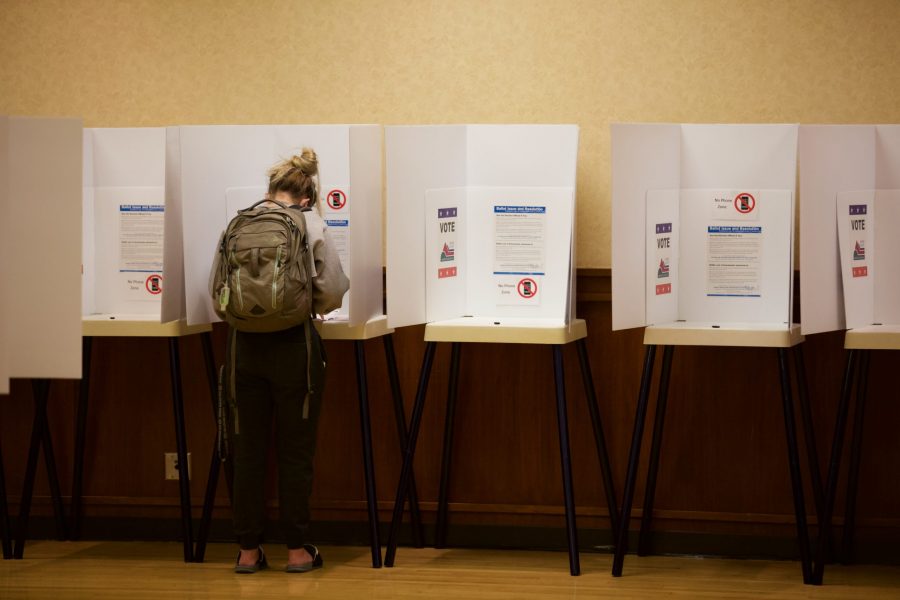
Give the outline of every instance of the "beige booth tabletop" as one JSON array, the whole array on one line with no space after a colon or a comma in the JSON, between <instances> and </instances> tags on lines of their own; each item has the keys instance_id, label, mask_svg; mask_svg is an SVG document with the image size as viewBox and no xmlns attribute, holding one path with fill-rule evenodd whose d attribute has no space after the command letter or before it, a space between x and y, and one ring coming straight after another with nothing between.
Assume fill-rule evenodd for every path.
<instances>
[{"instance_id":1,"label":"beige booth tabletop","mask_svg":"<svg viewBox=\"0 0 900 600\"><path fill-rule=\"evenodd\" d=\"M876 350L900 350L900 325L873 325L869 326L847 330L845 336L845 349L851 349Z\"/></svg>"},{"instance_id":2,"label":"beige booth tabletop","mask_svg":"<svg viewBox=\"0 0 900 600\"><path fill-rule=\"evenodd\" d=\"M392 334L394 329L387 327L387 316L381 316L372 319L361 325L352 326L348 323L343 321L313 321L316 327L323 339L328 340L365 340Z\"/></svg>"},{"instance_id":3,"label":"beige booth tabletop","mask_svg":"<svg viewBox=\"0 0 900 600\"><path fill-rule=\"evenodd\" d=\"M135 315L90 315L82 318L82 335L88 337L178 337L211 331L213 327L209 324L200 324L190 326L183 320L161 323L145 316Z\"/></svg>"},{"instance_id":4,"label":"beige booth tabletop","mask_svg":"<svg viewBox=\"0 0 900 600\"><path fill-rule=\"evenodd\" d=\"M500 319L465 317L426 324L424 338L426 342L475 342L498 343L549 344L565 344L588 336L584 319L574 319L568 326L560 320L512 318Z\"/></svg>"},{"instance_id":5,"label":"beige booth tabletop","mask_svg":"<svg viewBox=\"0 0 900 600\"><path fill-rule=\"evenodd\" d=\"M778 327L770 324L730 324L719 327L712 323L686 322L674 322L661 325L648 326L645 330L644 345L724 346L747 347L764 347L787 348L792 347L804 341L799 324Z\"/></svg>"}]
</instances>

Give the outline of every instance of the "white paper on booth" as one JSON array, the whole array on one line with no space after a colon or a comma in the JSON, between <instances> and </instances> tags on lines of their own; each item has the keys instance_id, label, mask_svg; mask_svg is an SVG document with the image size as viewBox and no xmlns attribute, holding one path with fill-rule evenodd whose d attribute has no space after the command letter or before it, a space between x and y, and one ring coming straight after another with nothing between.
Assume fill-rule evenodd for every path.
<instances>
[{"instance_id":1,"label":"white paper on booth","mask_svg":"<svg viewBox=\"0 0 900 600\"><path fill-rule=\"evenodd\" d=\"M646 247L646 323L650 325L671 322L678 319L679 269L678 251L679 245L679 202L680 190L651 190L647 192L646 207L647 228L645 233Z\"/></svg>"},{"instance_id":2,"label":"white paper on booth","mask_svg":"<svg viewBox=\"0 0 900 600\"><path fill-rule=\"evenodd\" d=\"M494 243L494 260L493 271L497 284L497 305L539 306L542 296L539 292L538 282L546 275L547 217L546 219L547 206L509 205L493 205Z\"/></svg>"},{"instance_id":3,"label":"white paper on booth","mask_svg":"<svg viewBox=\"0 0 900 600\"><path fill-rule=\"evenodd\" d=\"M688 321L727 323L767 323L785 325L789 322L792 273L791 261L793 201L790 190L754 190L732 189L680 190L679 277L679 318ZM717 207L725 204L727 199L734 217L727 220ZM749 222L748 212L758 212Z\"/></svg>"},{"instance_id":4,"label":"white paper on booth","mask_svg":"<svg viewBox=\"0 0 900 600\"><path fill-rule=\"evenodd\" d=\"M846 324L848 328L853 328L871 325L875 322L874 308L875 280L876 273L874 251L876 242L872 223L875 219L875 195L874 190L839 192L836 199L837 213L836 225L839 239Z\"/></svg>"},{"instance_id":5,"label":"white paper on booth","mask_svg":"<svg viewBox=\"0 0 900 600\"><path fill-rule=\"evenodd\" d=\"M424 227L425 233L425 274L426 318L428 322L438 321L460 317L470 314L467 310L467 237L466 217L467 213L467 188L445 188L426 191Z\"/></svg>"},{"instance_id":6,"label":"white paper on booth","mask_svg":"<svg viewBox=\"0 0 900 600\"><path fill-rule=\"evenodd\" d=\"M143 314L159 317L162 290L165 284L163 277L164 195L164 187L100 187L93 190L94 209L95 287L94 314Z\"/></svg>"},{"instance_id":7,"label":"white paper on booth","mask_svg":"<svg viewBox=\"0 0 900 600\"><path fill-rule=\"evenodd\" d=\"M352 234L351 204L349 200L351 193L348 183L322 185L323 195L321 209L327 229L327 234L338 253L343 271L347 274L351 274ZM350 321L350 300L353 284L351 279L351 288L345 295L339 308L324 317L328 320Z\"/></svg>"},{"instance_id":8,"label":"white paper on booth","mask_svg":"<svg viewBox=\"0 0 900 600\"><path fill-rule=\"evenodd\" d=\"M877 264L877 275L874 279L874 322L892 325L900 324L900 234L900 190L877 190L875 197L877 218L873 219L875 244L875 254L874 259Z\"/></svg>"},{"instance_id":9,"label":"white paper on booth","mask_svg":"<svg viewBox=\"0 0 900 600\"><path fill-rule=\"evenodd\" d=\"M496 317L531 317L564 319L568 309L569 299L571 231L574 196L573 188L509 187L469 187L468 192L468 234L467 257L468 277L467 304L473 316Z\"/></svg>"},{"instance_id":10,"label":"white paper on booth","mask_svg":"<svg viewBox=\"0 0 900 600\"><path fill-rule=\"evenodd\" d=\"M346 273L350 273L351 241L351 208L349 200L350 194L349 184L342 184L322 186L324 191L322 205L322 215L330 232L330 236L340 258L342 268Z\"/></svg>"}]
</instances>

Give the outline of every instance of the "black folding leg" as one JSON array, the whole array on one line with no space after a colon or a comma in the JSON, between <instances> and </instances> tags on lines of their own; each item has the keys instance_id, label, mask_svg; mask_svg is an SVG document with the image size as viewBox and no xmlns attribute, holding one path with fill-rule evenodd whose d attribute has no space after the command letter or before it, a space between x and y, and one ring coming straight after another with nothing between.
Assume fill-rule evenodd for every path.
<instances>
[{"instance_id":1,"label":"black folding leg","mask_svg":"<svg viewBox=\"0 0 900 600\"><path fill-rule=\"evenodd\" d=\"M204 498L203 510L193 557L194 562L203 562L211 524L212 515L222 458L219 454L218 435L214 444ZM201 340L211 401L214 422L219 423L218 405L219 397L219 387L218 376L216 371L211 336L209 332L202 332ZM231 487L233 479L229 475L230 461L225 465L226 475L226 485L231 499Z\"/></svg>"},{"instance_id":2,"label":"black folding leg","mask_svg":"<svg viewBox=\"0 0 900 600\"><path fill-rule=\"evenodd\" d=\"M356 359L358 392L363 456L370 534L370 540L373 568L381 568L382 564L380 542L377 503L377 498L372 450L372 439L369 406L367 391L367 379L364 340L355 340L354 344Z\"/></svg>"},{"instance_id":3,"label":"black folding leg","mask_svg":"<svg viewBox=\"0 0 900 600\"><path fill-rule=\"evenodd\" d=\"M17 534L13 553L13 557L20 560L23 556L38 460L41 448L43 448L54 513L56 521L58 539L62 540L66 539L66 526L60 488L47 419L47 405L50 387L50 379L33 379L32 384L35 406L34 418L21 500Z\"/></svg>"},{"instance_id":4,"label":"black folding leg","mask_svg":"<svg viewBox=\"0 0 900 600\"><path fill-rule=\"evenodd\" d=\"M654 423L647 481L646 485L638 545L638 556L645 556L649 551L649 543L656 486L667 402L667 395L670 377L672 358L674 346L665 346L658 390L658 398Z\"/></svg>"},{"instance_id":5,"label":"black folding leg","mask_svg":"<svg viewBox=\"0 0 900 600\"><path fill-rule=\"evenodd\" d=\"M611 527L611 532L614 542L618 529L617 497L615 493L613 478L599 410L584 337L576 341L576 345L589 413L591 419L596 449L598 455L609 514Z\"/></svg>"},{"instance_id":6,"label":"black folding leg","mask_svg":"<svg viewBox=\"0 0 900 600\"><path fill-rule=\"evenodd\" d=\"M832 535L831 523L836 494L843 444L855 370L858 358L856 351L851 350L848 352L832 442L828 474L827 476L823 512L819 517L819 531L814 568L813 583L817 585L822 585L827 553Z\"/></svg>"},{"instance_id":7,"label":"black folding leg","mask_svg":"<svg viewBox=\"0 0 900 600\"><path fill-rule=\"evenodd\" d=\"M617 577L621 576L625 553L628 548L628 526L633 501L635 484L649 396L650 387L656 350L656 346L649 344L646 348L642 376L626 475L622 506L619 515L619 530L615 540L615 551L612 570L612 575Z\"/></svg>"},{"instance_id":8,"label":"black folding leg","mask_svg":"<svg viewBox=\"0 0 900 600\"><path fill-rule=\"evenodd\" d=\"M2 545L2 555L3 559L9 559L13 556L11 539L12 535L8 512L8 504L5 477L3 466L2 452L0 452L0 545Z\"/></svg>"},{"instance_id":9,"label":"black folding leg","mask_svg":"<svg viewBox=\"0 0 900 600\"><path fill-rule=\"evenodd\" d=\"M62 498L61 487L59 481L48 418L46 414L50 385L50 380L44 380L46 384L39 393L39 386L34 386L35 394L42 393L46 396L43 403L44 417L44 425L42 433L42 446L50 491L52 505L56 522L57 540L62 541L68 539L67 526Z\"/></svg>"},{"instance_id":10,"label":"black folding leg","mask_svg":"<svg viewBox=\"0 0 900 600\"><path fill-rule=\"evenodd\" d=\"M183 400L178 337L169 337L169 346L170 369L175 426L177 459L178 464L184 558L184 562L192 562L193 556L193 541L190 488Z\"/></svg>"},{"instance_id":11,"label":"black folding leg","mask_svg":"<svg viewBox=\"0 0 900 600\"><path fill-rule=\"evenodd\" d=\"M786 354L787 350L783 348L777 348L782 393L789 463L793 493L798 542L800 554L803 583L813 583L811 557L801 474L792 396L788 362Z\"/></svg>"},{"instance_id":12,"label":"black folding leg","mask_svg":"<svg viewBox=\"0 0 900 600\"><path fill-rule=\"evenodd\" d=\"M798 389L799 405L806 444L806 453L810 471L811 483L816 510L817 522L820 523L824 512L824 488L818 458L818 453L808 390L804 359L803 358L802 344L793 347L793 352Z\"/></svg>"},{"instance_id":13,"label":"black folding leg","mask_svg":"<svg viewBox=\"0 0 900 600\"><path fill-rule=\"evenodd\" d=\"M565 512L569 553L570 573L573 577L580 575L580 568L572 473L570 447L568 433L568 423L564 373L562 357L562 346L557 344L553 346L553 359L557 406L557 413L565 508Z\"/></svg>"},{"instance_id":14,"label":"black folding leg","mask_svg":"<svg viewBox=\"0 0 900 600\"><path fill-rule=\"evenodd\" d=\"M853 564L853 544L855 529L855 518L862 444L862 439L867 391L870 354L870 350L861 350L859 369L859 376L854 413L854 421L848 477L847 495L845 505L845 514L843 532L841 558L843 564Z\"/></svg>"},{"instance_id":15,"label":"black folding leg","mask_svg":"<svg viewBox=\"0 0 900 600\"><path fill-rule=\"evenodd\" d=\"M408 433L405 411L393 343L393 334L382 336L384 346L394 406L394 410L401 451L405 451L407 445ZM413 546L417 548L424 548L424 534L419 506L414 470L410 475L409 498Z\"/></svg>"},{"instance_id":16,"label":"black folding leg","mask_svg":"<svg viewBox=\"0 0 900 600\"><path fill-rule=\"evenodd\" d=\"M92 353L92 337L86 336L82 338L82 376L79 387L76 422L71 507L71 540L79 540L81 536L83 513L83 484L89 393L90 374Z\"/></svg>"},{"instance_id":17,"label":"black folding leg","mask_svg":"<svg viewBox=\"0 0 900 600\"><path fill-rule=\"evenodd\" d=\"M446 409L441 468L435 536L435 548L446 548L446 542L448 502L449 485L456 403L458 394L458 386L461 343L455 341L451 346L451 359L447 402Z\"/></svg>"},{"instance_id":18,"label":"black folding leg","mask_svg":"<svg viewBox=\"0 0 900 600\"><path fill-rule=\"evenodd\" d=\"M408 443L404 449L404 458L397 490L384 562L385 566L392 567L395 559L397 544L397 536L402 522L405 500L408 494L412 473L415 451L427 390L429 378L435 352L436 342L427 342L416 395L410 422Z\"/></svg>"}]
</instances>

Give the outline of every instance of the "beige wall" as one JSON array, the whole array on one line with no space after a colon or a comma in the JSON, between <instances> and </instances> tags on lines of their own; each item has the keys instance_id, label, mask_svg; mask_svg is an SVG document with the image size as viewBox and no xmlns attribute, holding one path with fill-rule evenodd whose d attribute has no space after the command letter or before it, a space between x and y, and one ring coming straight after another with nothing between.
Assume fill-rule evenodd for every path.
<instances>
[{"instance_id":1,"label":"beige wall","mask_svg":"<svg viewBox=\"0 0 900 600\"><path fill-rule=\"evenodd\" d=\"M851 123L900 121L900 2L893 0L480 0L152 1L72 0L56 1L0 0L0 114L83 116L85 126L139 126L214 123L429 123L572 122L582 126L578 183L579 267L610 266L609 123L618 121Z\"/></svg>"}]
</instances>

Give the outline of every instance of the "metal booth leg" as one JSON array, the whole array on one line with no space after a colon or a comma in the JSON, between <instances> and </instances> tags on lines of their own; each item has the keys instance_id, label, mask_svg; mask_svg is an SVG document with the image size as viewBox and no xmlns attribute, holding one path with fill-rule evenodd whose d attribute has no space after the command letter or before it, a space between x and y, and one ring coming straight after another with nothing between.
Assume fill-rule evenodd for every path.
<instances>
[{"instance_id":1,"label":"metal booth leg","mask_svg":"<svg viewBox=\"0 0 900 600\"><path fill-rule=\"evenodd\" d=\"M656 486L667 403L667 395L670 377L672 358L674 346L665 346L659 384L658 397L652 439L647 478L638 545L638 555L643 556L649 553L649 542Z\"/></svg>"},{"instance_id":2,"label":"metal booth leg","mask_svg":"<svg viewBox=\"0 0 900 600\"><path fill-rule=\"evenodd\" d=\"M218 434L214 443L205 493L201 519L192 561L202 563L205 558L205 552L211 526L211 521L221 464L221 457L219 456L218 439ZM218 424L218 410L219 388L216 370L211 336L209 332L202 332L201 340L214 420ZM229 499L231 496L231 482L226 480L229 490Z\"/></svg>"},{"instance_id":3,"label":"metal booth leg","mask_svg":"<svg viewBox=\"0 0 900 600\"><path fill-rule=\"evenodd\" d=\"M596 449L598 456L606 499L610 518L611 532L614 542L618 529L618 517L617 502L609 457L595 391L586 346L585 338L580 338L576 343L587 403L592 425Z\"/></svg>"},{"instance_id":4,"label":"metal booth leg","mask_svg":"<svg viewBox=\"0 0 900 600\"><path fill-rule=\"evenodd\" d=\"M646 349L642 376L626 475L622 506L619 515L619 530L615 538L615 551L612 569L612 575L616 577L621 576L625 554L628 548L628 527L634 495L635 484L649 396L650 387L656 350L656 345L648 345Z\"/></svg>"},{"instance_id":5,"label":"metal booth leg","mask_svg":"<svg viewBox=\"0 0 900 600\"><path fill-rule=\"evenodd\" d=\"M32 385L35 404L34 417L21 499L17 533L13 553L14 558L19 559L23 557L38 460L41 449L43 447L48 478L50 484L53 507L57 525L57 534L59 539L66 539L66 530L60 489L47 419L47 405L50 387L50 379L33 379Z\"/></svg>"},{"instance_id":6,"label":"metal booth leg","mask_svg":"<svg viewBox=\"0 0 900 600\"><path fill-rule=\"evenodd\" d=\"M806 445L807 460L809 465L812 488L816 510L817 520L820 524L824 510L824 488L818 458L818 453L808 390L805 366L803 357L802 344L793 347L793 353L795 365L795 375L798 387L799 405Z\"/></svg>"},{"instance_id":7,"label":"metal booth leg","mask_svg":"<svg viewBox=\"0 0 900 600\"><path fill-rule=\"evenodd\" d=\"M396 424L401 451L405 451L408 438L407 426L399 377L393 343L393 334L382 336L392 394ZM413 546L417 548L424 548L424 533L419 506L414 470L410 475L409 498Z\"/></svg>"},{"instance_id":8,"label":"metal booth leg","mask_svg":"<svg viewBox=\"0 0 900 600\"><path fill-rule=\"evenodd\" d=\"M570 568L570 575L575 576L580 575L580 567L576 521L568 426L564 371L562 356L562 345L554 344L553 349L553 360L556 394L560 452L562 471L566 521Z\"/></svg>"},{"instance_id":9,"label":"metal booth leg","mask_svg":"<svg viewBox=\"0 0 900 600\"><path fill-rule=\"evenodd\" d=\"M823 512L820 516L818 537L813 577L813 584L822 585L828 549L832 535L831 523L840 469L840 462L843 449L843 441L845 433L854 376L854 372L857 362L857 351L852 350L848 352L832 442L829 468L827 477Z\"/></svg>"},{"instance_id":10,"label":"metal booth leg","mask_svg":"<svg viewBox=\"0 0 900 600\"><path fill-rule=\"evenodd\" d=\"M0 545L2 545L2 555L3 559L10 559L13 555L12 549L11 528L8 512L8 504L5 477L3 466L2 451L0 451Z\"/></svg>"},{"instance_id":11,"label":"metal booth leg","mask_svg":"<svg viewBox=\"0 0 900 600\"><path fill-rule=\"evenodd\" d=\"M71 507L71 540L77 540L81 538L83 515L83 490L84 464L89 396L90 373L92 354L92 337L83 337L82 344L82 376L79 388L75 435L75 452L74 456Z\"/></svg>"},{"instance_id":12,"label":"metal booth leg","mask_svg":"<svg viewBox=\"0 0 900 600\"><path fill-rule=\"evenodd\" d=\"M802 573L804 583L813 583L811 556L805 506L799 460L795 421L788 362L786 354L787 350L779 347L777 351L782 394L789 463L793 493L798 543L799 547Z\"/></svg>"},{"instance_id":13,"label":"metal booth leg","mask_svg":"<svg viewBox=\"0 0 900 600\"><path fill-rule=\"evenodd\" d=\"M179 476L179 484L184 558L184 562L192 562L193 556L193 540L189 474L187 456L187 449L185 425L178 337L169 337L169 346L170 369L175 427L177 456Z\"/></svg>"},{"instance_id":14,"label":"metal booth leg","mask_svg":"<svg viewBox=\"0 0 900 600\"><path fill-rule=\"evenodd\" d=\"M861 353L859 368L859 381L856 396L856 404L854 412L854 420L849 469L841 554L843 564L852 564L854 560L852 552L855 529L856 506L861 456L864 419L867 392L869 364L871 352L864 349Z\"/></svg>"},{"instance_id":15,"label":"metal booth leg","mask_svg":"<svg viewBox=\"0 0 900 600\"><path fill-rule=\"evenodd\" d=\"M430 373L433 362L436 346L436 342L427 342L418 384L417 392L410 421L408 442L404 450L404 458L397 490L388 540L385 554L384 565L391 568L394 564L397 545L397 535L402 522L405 500L409 492L416 445L424 407Z\"/></svg>"},{"instance_id":16,"label":"metal booth leg","mask_svg":"<svg viewBox=\"0 0 900 600\"><path fill-rule=\"evenodd\" d=\"M42 432L42 444L45 466L47 472L54 515L56 523L57 540L62 541L68 539L67 527L61 490L49 426L49 422L46 412L50 386L50 380L42 380L46 382L46 386L42 391L38 392L38 386L34 387L35 393L43 393L45 398L42 404L44 413L44 426Z\"/></svg>"},{"instance_id":17,"label":"metal booth leg","mask_svg":"<svg viewBox=\"0 0 900 600\"><path fill-rule=\"evenodd\" d=\"M435 548L446 548L446 541L448 510L448 497L455 414L455 410L458 394L458 385L461 348L461 343L453 342L451 346L451 359L448 392L445 419L445 427L443 443L441 469L435 537Z\"/></svg>"},{"instance_id":18,"label":"metal booth leg","mask_svg":"<svg viewBox=\"0 0 900 600\"><path fill-rule=\"evenodd\" d=\"M370 540L373 568L381 568L382 564L379 530L377 502L377 498L372 450L372 439L368 397L367 392L367 379L364 341L355 339L354 344L356 359L358 392L364 468L370 533Z\"/></svg>"}]
</instances>

